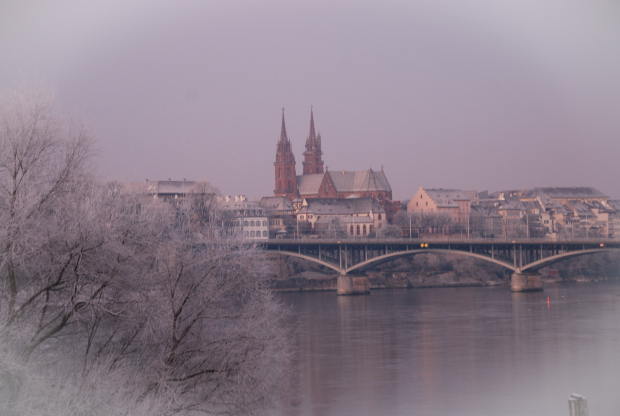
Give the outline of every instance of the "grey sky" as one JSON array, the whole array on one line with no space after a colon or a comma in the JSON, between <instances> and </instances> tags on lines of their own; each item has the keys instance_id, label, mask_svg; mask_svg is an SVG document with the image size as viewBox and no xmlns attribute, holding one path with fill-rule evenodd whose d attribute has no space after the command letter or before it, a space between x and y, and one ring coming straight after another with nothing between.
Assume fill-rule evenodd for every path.
<instances>
[{"instance_id":1,"label":"grey sky","mask_svg":"<svg viewBox=\"0 0 620 416\"><path fill-rule=\"evenodd\" d=\"M618 199L620 193L620 2L600 0L548 0L298 1L18 1L0 0L0 89L14 88L24 79L55 87L64 110L77 111L93 121L100 139L99 169L103 177L127 180L207 179L227 194L272 195L274 187L273 161L280 128L281 107L285 107L286 121L300 173L303 147L308 131L310 104L314 105L315 125L322 135L325 164L332 170L359 170L384 166L396 198L409 199L420 186L488 190L545 186L593 186Z\"/></svg>"}]
</instances>

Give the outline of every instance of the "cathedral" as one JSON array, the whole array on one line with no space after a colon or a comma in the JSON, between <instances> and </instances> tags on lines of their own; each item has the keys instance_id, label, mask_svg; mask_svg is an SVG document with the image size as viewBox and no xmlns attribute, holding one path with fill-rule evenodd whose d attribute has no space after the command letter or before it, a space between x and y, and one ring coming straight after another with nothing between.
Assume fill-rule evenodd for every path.
<instances>
[{"instance_id":1,"label":"cathedral","mask_svg":"<svg viewBox=\"0 0 620 416\"><path fill-rule=\"evenodd\" d=\"M306 140L305 149L303 153L304 159L302 163L302 175L296 175L296 162L291 143L287 135L284 116L284 109L282 109L282 121L280 138L277 143L276 159L274 163L275 171L275 186L274 195L278 197L283 196L294 202L300 202L304 199L331 198L339 199L369 197L375 198L384 208L389 219L400 209L400 201L392 201L392 190L383 169L379 172L375 172L371 168L365 171L330 171L324 168L323 154L321 150L321 135L315 133L313 112L311 108L309 134Z\"/></svg>"}]
</instances>

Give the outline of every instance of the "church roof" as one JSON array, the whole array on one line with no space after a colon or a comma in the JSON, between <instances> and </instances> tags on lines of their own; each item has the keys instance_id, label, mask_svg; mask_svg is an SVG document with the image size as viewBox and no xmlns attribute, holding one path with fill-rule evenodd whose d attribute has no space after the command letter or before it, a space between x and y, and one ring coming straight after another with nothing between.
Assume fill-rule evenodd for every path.
<instances>
[{"instance_id":1,"label":"church roof","mask_svg":"<svg viewBox=\"0 0 620 416\"><path fill-rule=\"evenodd\" d=\"M337 192L352 192L375 191L383 191L390 192L391 188L384 171L376 172L369 168L367 171L328 171L327 173L330 177Z\"/></svg>"},{"instance_id":2,"label":"church roof","mask_svg":"<svg viewBox=\"0 0 620 416\"><path fill-rule=\"evenodd\" d=\"M386 176L383 171L376 172L371 169L364 171L329 171L324 174L319 174L301 175L297 176L298 191L300 195L315 195L319 193L319 189L325 175L329 175L335 188L336 192L379 192L377 191L391 192L391 188Z\"/></svg>"},{"instance_id":3,"label":"church roof","mask_svg":"<svg viewBox=\"0 0 620 416\"><path fill-rule=\"evenodd\" d=\"M320 186L324 178L324 174L310 174L308 175L301 175L297 176L297 183L300 196L301 195L314 195L318 194Z\"/></svg>"}]
</instances>

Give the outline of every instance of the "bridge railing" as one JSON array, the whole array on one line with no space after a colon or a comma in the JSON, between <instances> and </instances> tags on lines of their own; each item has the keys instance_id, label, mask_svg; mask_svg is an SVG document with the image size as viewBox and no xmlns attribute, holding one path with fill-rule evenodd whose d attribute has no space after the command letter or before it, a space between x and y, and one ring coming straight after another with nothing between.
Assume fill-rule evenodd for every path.
<instances>
[{"instance_id":1,"label":"bridge railing","mask_svg":"<svg viewBox=\"0 0 620 416\"><path fill-rule=\"evenodd\" d=\"M340 244L352 243L381 244L403 244L442 243L470 243L474 244L483 243L506 243L510 244L537 243L547 244L560 243L583 244L592 244L620 242L620 238L556 238L552 239L548 238L499 237L493 238L469 238L433 236L433 237L423 236L419 238L415 237L411 238L367 238L363 237L323 238L280 238L267 240L268 243L280 243L285 244L289 243ZM260 241L265 243L265 240Z\"/></svg>"}]
</instances>

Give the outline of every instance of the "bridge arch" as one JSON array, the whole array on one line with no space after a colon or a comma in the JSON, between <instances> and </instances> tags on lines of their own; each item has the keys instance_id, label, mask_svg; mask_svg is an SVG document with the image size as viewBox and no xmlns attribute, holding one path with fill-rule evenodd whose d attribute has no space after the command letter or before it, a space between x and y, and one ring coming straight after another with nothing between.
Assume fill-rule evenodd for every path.
<instances>
[{"instance_id":1,"label":"bridge arch","mask_svg":"<svg viewBox=\"0 0 620 416\"><path fill-rule=\"evenodd\" d=\"M515 272L516 270L513 265L505 261L492 258L490 256L481 254L458 250L436 249L429 248L431 249L417 249L391 253L376 257L354 265L343 271L343 274L347 274L356 271L362 271L383 263L402 257L413 255L429 253L443 253L458 254L484 260L496 264Z\"/></svg>"},{"instance_id":2,"label":"bridge arch","mask_svg":"<svg viewBox=\"0 0 620 416\"><path fill-rule=\"evenodd\" d=\"M607 252L616 252L620 251L620 249L614 248L598 248L596 249L591 249L575 251L568 252L559 254L533 262L521 268L521 272L531 272L536 271L542 268L563 260L584 255L591 254Z\"/></svg>"},{"instance_id":3,"label":"bridge arch","mask_svg":"<svg viewBox=\"0 0 620 416\"><path fill-rule=\"evenodd\" d=\"M316 263L329 268L339 273L343 273L343 271L337 266L324 261L322 261L314 257L302 254L286 251L274 251L270 253L275 253L303 259Z\"/></svg>"}]
</instances>

